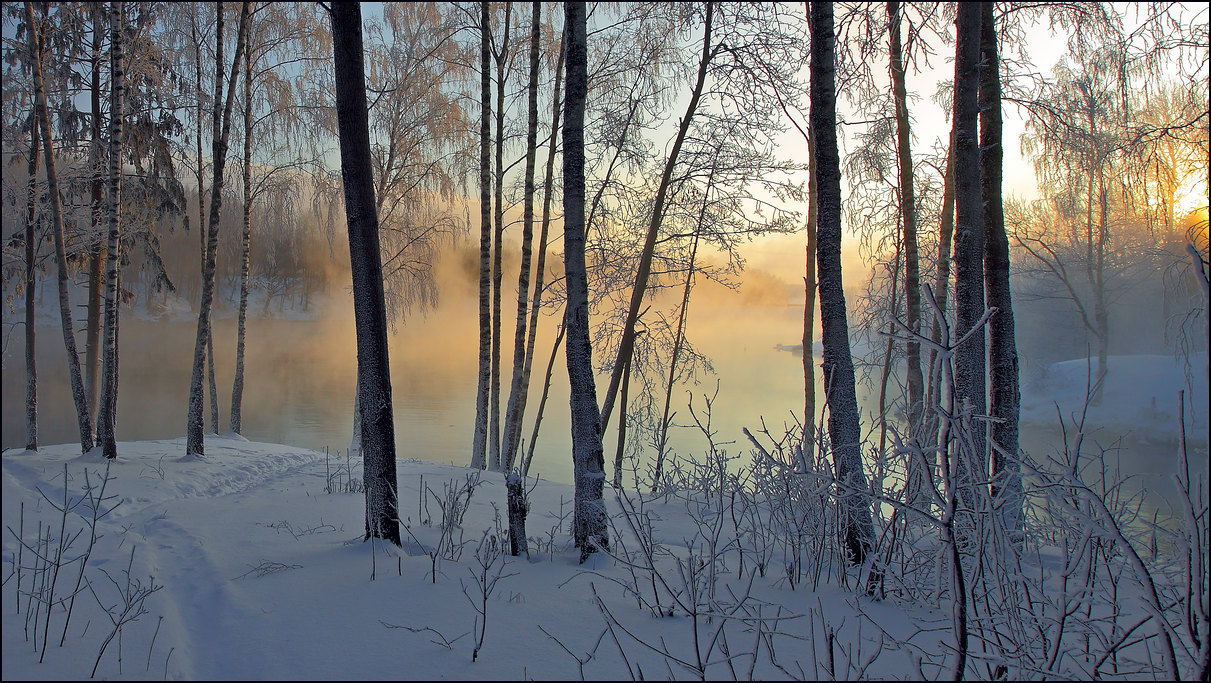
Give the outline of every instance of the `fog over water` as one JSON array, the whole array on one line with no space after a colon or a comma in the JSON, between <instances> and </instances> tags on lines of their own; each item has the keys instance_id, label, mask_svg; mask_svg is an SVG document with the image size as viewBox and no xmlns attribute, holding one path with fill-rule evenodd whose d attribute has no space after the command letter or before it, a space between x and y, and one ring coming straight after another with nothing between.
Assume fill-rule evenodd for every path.
<instances>
[{"instance_id":1,"label":"fog over water","mask_svg":"<svg viewBox=\"0 0 1211 683\"><path fill-rule=\"evenodd\" d=\"M247 323L246 381L243 408L244 437L342 453L350 444L356 371L355 333L347 288L336 287L329 300L316 304L318 316L302 320L250 317ZM699 288L690 307L689 336L713 362L721 386L712 417L718 442L741 441L728 451L748 450L740 427L756 427L764 415L772 431L791 419L789 410L803 411L801 357L778 349L778 344L796 344L802 335L802 308L791 303L786 291L736 294L708 284ZM436 309L400 320L390 338L390 360L399 457L457 464L469 464L478 356L477 303L470 288L447 285ZM196 323L189 320L151 321L126 311L122 320L118 440L171 439L183 435ZM59 331L54 324L38 326L40 443L72 442L78 438ZM567 373L562 347L556 360L532 470L546 478L570 482L571 472ZM24 442L24 336L11 333L3 361L3 446L20 447ZM235 318L222 313L215 321L220 432L228 431L231 385L234 368ZM523 433L527 443L541 396L543 376L557 329L554 316L542 316ZM676 425L691 423L686 405L689 390L695 394L695 407L701 412L703 395L715 392L715 377L699 374L700 385L681 385L672 394ZM501 408L503 413L511 373L513 312L505 306ZM696 429L674 428L671 444L682 456L706 447ZM40 304L58 309L52 288ZM606 447L611 471L614 439L612 429ZM598 376L598 394L603 393L608 377ZM209 397L204 411L209 431Z\"/></svg>"},{"instance_id":2,"label":"fog over water","mask_svg":"<svg viewBox=\"0 0 1211 683\"><path fill-rule=\"evenodd\" d=\"M776 437L803 412L802 357L784 347L800 343L803 319L801 286L792 286L803 249L772 249L758 250L738 292L705 282L695 287L687 323L690 340L711 360L716 374L699 373L697 385L679 385L673 392L674 425L670 445L679 457L699 456L707 450L707 440L693 424L688 406L690 394L701 419L705 400L720 384L710 420L717 444L746 460L751 447L740 429L759 431L762 419ZM355 336L348 286L330 283L328 297L319 297L308 319L259 317L261 306L250 307L243 416L244 436L251 440L284 443L343 455L350 443L356 366ZM456 258L439 267L442 294L437 308L401 319L391 337L390 355L398 457L468 465L474 417L478 343L478 313L473 280L460 274ZM118 418L118 440L176 439L183 435L196 322L186 317L152 322L125 308L121 331L121 373ZM40 443L71 443L77 436L57 317L57 300L51 287L40 302L38 338ZM1177 428L1152 434L1104 425L1090 431L1090 441L1113 449L1126 473L1137 475L1125 490L1147 492L1146 508L1162 505L1171 491ZM571 481L567 372L562 348L556 362L531 474L562 482ZM23 446L24 364L23 334L8 333L3 366L3 447ZM235 319L226 303L215 322L221 433L227 431L234 361ZM543 375L557 328L553 315L542 317L523 432L527 445L541 396ZM1021 342L1024 383L1064 354L1055 338ZM1058 425L1023 424L1022 448L1039 458L1056 452L1063 444ZM508 395L514 310L507 271L502 324L502 414ZM874 430L878 385L858 382L864 434ZM1040 322L1047 317L1030 314L1032 304L1022 303L1020 329L1040 335L1072 334ZM612 475L616 434L613 423L605 438L606 470ZM851 288L862 282L861 264L847 263ZM639 463L641 470L651 465L654 449L648 442ZM824 402L822 379L817 371L817 410ZM1205 454L1205 433L1191 435ZM608 377L598 376L598 396L603 395ZM679 298L679 288L660 295ZM288 308L278 315L303 316ZM601 349L593 349L599 365ZM6 311L6 321L18 319Z\"/></svg>"}]
</instances>

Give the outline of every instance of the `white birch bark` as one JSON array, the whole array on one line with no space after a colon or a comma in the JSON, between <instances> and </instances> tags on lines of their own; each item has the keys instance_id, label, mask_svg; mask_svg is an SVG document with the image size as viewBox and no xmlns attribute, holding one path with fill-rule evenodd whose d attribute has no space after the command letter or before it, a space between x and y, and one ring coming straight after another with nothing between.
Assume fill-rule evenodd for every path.
<instances>
[{"instance_id":1,"label":"white birch bark","mask_svg":"<svg viewBox=\"0 0 1211 683\"><path fill-rule=\"evenodd\" d=\"M489 167L490 123L489 26L489 3L485 0L480 5L481 30L480 63L481 84L480 155L479 181L480 185L480 257L479 280L479 367L477 379L476 410L471 467L478 469L485 469L488 429L488 408L491 368L491 337L489 301L490 293L490 268L491 234L490 213L491 209Z\"/></svg>"},{"instance_id":2,"label":"white birch bark","mask_svg":"<svg viewBox=\"0 0 1211 683\"><path fill-rule=\"evenodd\" d=\"M206 346L210 338L210 317L213 300L215 264L222 197L223 177L229 138L234 91L238 77L238 64L245 48L250 3L243 2L233 68L221 119L217 110L222 100L223 46L223 30L222 3L218 8L216 55L215 120L214 129L213 162L214 170L211 191L211 203L207 234L206 256L203 270L202 297L198 318L198 324L188 406L186 457L204 457L202 397L203 369Z\"/></svg>"},{"instance_id":3,"label":"white birch bark","mask_svg":"<svg viewBox=\"0 0 1211 683\"><path fill-rule=\"evenodd\" d=\"M532 249L534 214L535 172L538 115L537 88L539 65L539 50L541 3L535 1L532 6L530 62L528 93L528 117L521 256L518 280L517 308L512 375L505 417L502 462L503 470L507 473L513 469L519 444L522 407L521 400L526 350L527 310Z\"/></svg>"},{"instance_id":4,"label":"white birch bark","mask_svg":"<svg viewBox=\"0 0 1211 683\"><path fill-rule=\"evenodd\" d=\"M41 42L31 2L25 2L31 47L34 55L35 110L42 136L44 164L46 168L57 269L61 324L67 356L73 399L76 409L82 453L88 452L94 446L89 408L83 382L75 338L69 296L66 250L64 240L64 226L57 173L42 71Z\"/></svg>"},{"instance_id":5,"label":"white birch bark","mask_svg":"<svg viewBox=\"0 0 1211 683\"><path fill-rule=\"evenodd\" d=\"M122 32L124 27L124 2L111 2L109 11L111 39L111 97L110 120L109 193L106 203L108 226L104 304L102 386L97 419L97 439L106 458L116 458L115 424L118 387L119 273L121 186L121 160L123 140L124 92L124 63Z\"/></svg>"},{"instance_id":6,"label":"white birch bark","mask_svg":"<svg viewBox=\"0 0 1211 683\"><path fill-rule=\"evenodd\" d=\"M1002 165L1003 159L999 62L993 2L982 2L980 95L981 123L981 156L985 233L985 285L989 306L997 308L997 313L989 323L990 415L996 419L991 429L991 466L993 499L1000 505L1001 520L1015 542L1021 543L1025 537L1022 522L1024 503L1020 466L1018 458L1020 400L1018 355L1016 345L1016 332L1010 285L1010 256L1002 203Z\"/></svg>"},{"instance_id":7,"label":"white birch bark","mask_svg":"<svg viewBox=\"0 0 1211 683\"><path fill-rule=\"evenodd\" d=\"M505 91L510 40L510 28L513 2L506 2L500 50L494 54L497 73L496 131L495 150L495 189L493 263L491 354L491 369L489 402L488 470L501 471L500 358L502 264L504 217L504 170L503 160Z\"/></svg>"},{"instance_id":8,"label":"white birch bark","mask_svg":"<svg viewBox=\"0 0 1211 683\"><path fill-rule=\"evenodd\" d=\"M240 275L240 289L237 319L237 335L235 373L233 380L229 424L232 433L240 434L242 430L242 399L244 388L244 372L247 308L249 291L252 194L251 179L252 98L251 46L244 53L244 97L245 101L244 118L244 155L242 168L243 198L243 228L241 236Z\"/></svg>"},{"instance_id":9,"label":"white birch bark","mask_svg":"<svg viewBox=\"0 0 1211 683\"><path fill-rule=\"evenodd\" d=\"M537 333L545 284L545 274L555 156L557 148L556 141L560 125L560 115L562 107L561 90L564 61L564 52L561 44L560 55L557 62L552 111L551 135L545 174L542 221L538 245L539 250L534 272L534 291L531 303L524 364L516 428L513 438L516 449L520 449L520 440L523 416L528 402L528 391L531 380ZM532 438L523 469L524 477L533 453L533 442ZM533 437L536 437L540 419L536 419Z\"/></svg>"}]
</instances>

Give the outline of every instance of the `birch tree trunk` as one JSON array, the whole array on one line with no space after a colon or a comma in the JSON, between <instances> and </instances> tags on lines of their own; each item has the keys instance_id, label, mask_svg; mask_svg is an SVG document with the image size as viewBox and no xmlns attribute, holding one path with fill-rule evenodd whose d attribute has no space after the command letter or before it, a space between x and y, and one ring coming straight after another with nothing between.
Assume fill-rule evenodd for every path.
<instances>
[{"instance_id":1,"label":"birch tree trunk","mask_svg":"<svg viewBox=\"0 0 1211 683\"><path fill-rule=\"evenodd\" d=\"M512 2L506 2L502 38L499 51L494 54L497 73L496 133L495 146L495 196L493 261L490 399L490 406L488 470L501 471L500 378L501 291L503 275L502 259L504 220L503 192L504 172L503 160L505 91L510 35Z\"/></svg>"},{"instance_id":2,"label":"birch tree trunk","mask_svg":"<svg viewBox=\"0 0 1211 683\"><path fill-rule=\"evenodd\" d=\"M913 332L920 332L920 283L913 167L911 152L911 136L906 97L905 74L900 35L900 2L888 2L887 9L889 20L891 74L896 111L897 143L899 166L900 205L905 273L904 287L906 307L906 323ZM910 430L919 426L924 398L920 342L910 341L906 343L907 387L907 415Z\"/></svg>"},{"instance_id":3,"label":"birch tree trunk","mask_svg":"<svg viewBox=\"0 0 1211 683\"><path fill-rule=\"evenodd\" d=\"M91 5L93 28L90 92L92 111L90 155L93 173L91 188L93 234L90 238L88 294L85 348L85 384L90 408L94 414L99 412L98 404L100 384L100 342L103 263L105 256L103 243L100 236L106 231L103 225L105 207L103 203L104 169L101 135L101 48L105 23L105 11L103 3L98 2Z\"/></svg>"},{"instance_id":4,"label":"birch tree trunk","mask_svg":"<svg viewBox=\"0 0 1211 683\"><path fill-rule=\"evenodd\" d=\"M195 150L197 162L197 172L196 176L197 188L199 251L201 263L205 262L206 238L204 196L204 164L202 156L202 125L204 108L202 98L201 39L197 36L196 23L191 25L191 36L195 52L195 84L197 127L195 139ZM196 10L191 16L191 21L196 22ZM204 268L204 264L200 269L199 274Z\"/></svg>"},{"instance_id":5,"label":"birch tree trunk","mask_svg":"<svg viewBox=\"0 0 1211 683\"><path fill-rule=\"evenodd\" d=\"M677 134L662 174L638 267L626 318L620 340L618 355L613 365L610 381L602 404L601 427L604 432L607 427L623 371L633 351L636 325L650 273L655 245L664 214L664 209L668 190L681 148L698 105L704 86L709 64L720 48L711 49L714 2L707 2L705 6L705 20L702 53L696 79L685 114L681 120ZM569 97L571 88L569 81Z\"/></svg>"},{"instance_id":6,"label":"birch tree trunk","mask_svg":"<svg viewBox=\"0 0 1211 683\"><path fill-rule=\"evenodd\" d=\"M522 473L527 476L534 456L535 446L539 432L548 396L554 365L558 350L562 345L566 335L566 324L560 323L547 365L541 398L537 409L524 467Z\"/></svg>"},{"instance_id":7,"label":"birch tree trunk","mask_svg":"<svg viewBox=\"0 0 1211 683\"><path fill-rule=\"evenodd\" d=\"M980 80L982 196L984 207L985 249L985 287L989 306L998 309L989 326L990 414L994 421L991 428L992 446L991 458L992 498L1001 505L1002 520L1012 537L1020 541L1022 537L1023 491L1018 457L1020 400L1018 355L1010 283L1010 257L1002 203L1002 162L1003 158L999 61L993 2L983 2L981 32L981 73Z\"/></svg>"},{"instance_id":8,"label":"birch tree trunk","mask_svg":"<svg viewBox=\"0 0 1211 683\"><path fill-rule=\"evenodd\" d=\"M244 370L247 310L249 290L252 193L251 182L252 97L251 47L244 52L244 97L245 101L244 116L244 151L242 180L244 191L240 267L240 291L237 318L237 332L236 355L230 413L230 429L232 433L240 434L242 430L242 398L244 387Z\"/></svg>"},{"instance_id":9,"label":"birch tree trunk","mask_svg":"<svg viewBox=\"0 0 1211 683\"><path fill-rule=\"evenodd\" d=\"M31 146L28 158L29 183L26 216L25 247L25 337L26 391L25 428L27 450L34 451L38 450L38 409L36 351L35 291L37 279L35 268L35 239L36 229L38 156L40 152L40 129L37 116L33 116L31 124Z\"/></svg>"},{"instance_id":10,"label":"birch tree trunk","mask_svg":"<svg viewBox=\"0 0 1211 683\"><path fill-rule=\"evenodd\" d=\"M947 151L942 203L939 225L938 251L934 287L935 300L941 311L946 312L950 282L950 264L954 226L954 176L953 169L954 135L953 126ZM928 363L930 375L930 389L927 404L931 406L939 399L943 374L937 360L937 351L931 348ZM938 343L941 338L941 322L935 317L932 324L930 338ZM936 421L930 420L931 430Z\"/></svg>"},{"instance_id":11,"label":"birch tree trunk","mask_svg":"<svg viewBox=\"0 0 1211 683\"><path fill-rule=\"evenodd\" d=\"M878 409L880 433L878 449L880 453L884 452L886 447L887 413L887 388L893 366L894 338L892 334L895 330L894 323L889 322L884 360L880 378L880 388L878 400ZM899 300L898 295L902 249L903 243L901 234L896 236L891 280L892 284L890 300L890 314L894 317L899 314Z\"/></svg>"},{"instance_id":12,"label":"birch tree trunk","mask_svg":"<svg viewBox=\"0 0 1211 683\"><path fill-rule=\"evenodd\" d=\"M33 71L35 88L34 99L36 114L43 141L43 155L46 168L58 278L58 288L62 328L74 403L76 408L82 454L90 451L94 444L92 433L90 412L83 382L75 338L69 296L66 250L64 240L64 227L58 180L55 164L48 109L43 81L41 51L42 43L31 3L27 1L25 5L29 30L31 49L34 55Z\"/></svg>"},{"instance_id":13,"label":"birch tree trunk","mask_svg":"<svg viewBox=\"0 0 1211 683\"><path fill-rule=\"evenodd\" d=\"M956 319L954 338L961 339L979 323L985 309L983 261L984 253L983 202L981 191L980 155L978 135L981 7L976 2L958 5L954 97L954 127L955 234L954 243ZM971 416L986 415L985 331L979 328L955 353L956 411ZM960 457L958 471L960 500L966 508L972 504L970 488L973 482L984 480L987 471L985 423L971 420L971 450L968 458Z\"/></svg>"},{"instance_id":14,"label":"birch tree trunk","mask_svg":"<svg viewBox=\"0 0 1211 683\"><path fill-rule=\"evenodd\" d=\"M196 136L196 153L198 162L197 171L200 280L204 279L207 242L207 231L205 227L205 220L203 172L204 164L202 160L202 131L203 110L201 92L201 45L196 34L196 27L191 27L191 32L196 50L195 53L198 132ZM217 399L215 394L216 384L214 378L213 353L213 340L208 337L204 357L208 362L208 380L211 402L211 416L212 428L217 434ZM214 118L217 122L217 98L216 101L216 113ZM218 123L215 123L216 136Z\"/></svg>"},{"instance_id":15,"label":"birch tree trunk","mask_svg":"<svg viewBox=\"0 0 1211 683\"><path fill-rule=\"evenodd\" d=\"M490 99L489 48L489 3L485 0L480 5L481 15L480 73L481 77L480 158L479 178L480 186L480 254L479 281L479 364L476 400L476 416L471 467L478 469L485 469L488 428L488 410L491 370L491 326L489 302L490 295L491 209L489 163L491 103Z\"/></svg>"},{"instance_id":16,"label":"birch tree trunk","mask_svg":"<svg viewBox=\"0 0 1211 683\"><path fill-rule=\"evenodd\" d=\"M362 444L366 505L366 527L364 539L381 538L400 546L400 537L397 500L396 454L388 354L386 310L371 160L362 38L360 3L333 3L331 11L339 139L352 272L358 361L358 399L362 422Z\"/></svg>"},{"instance_id":17,"label":"birch tree trunk","mask_svg":"<svg viewBox=\"0 0 1211 683\"><path fill-rule=\"evenodd\" d=\"M803 336L802 340L805 396L805 408L803 445L805 464L815 462L816 424L815 420L816 406L814 353L814 335L817 281L816 260L817 236L817 176L814 155L815 140L809 135L806 140L808 148L808 193L807 242L805 250L805 295Z\"/></svg>"},{"instance_id":18,"label":"birch tree trunk","mask_svg":"<svg viewBox=\"0 0 1211 683\"><path fill-rule=\"evenodd\" d=\"M591 553L608 548L607 514L602 496L605 480L601 422L596 398L589 331L585 239L584 113L588 90L587 57L587 24L585 2L566 2L565 7L565 24L567 35L567 91L564 120L564 203L565 267L567 282L567 306L565 320L567 330L565 351L569 376L575 498L574 539L581 551L580 562L584 562Z\"/></svg>"},{"instance_id":19,"label":"birch tree trunk","mask_svg":"<svg viewBox=\"0 0 1211 683\"><path fill-rule=\"evenodd\" d=\"M223 177L230 132L230 122L239 63L246 45L249 3L243 2L237 40L237 47L225 103L222 98L223 47L223 29L222 2L218 5L214 126L213 159L213 173L210 212L207 233L207 245L202 277L202 290L188 408L186 457L204 457L202 402L203 363L206 356L206 347L211 338L210 317L213 300L219 222L222 199ZM221 118L218 109L221 103L223 107Z\"/></svg>"},{"instance_id":20,"label":"birch tree trunk","mask_svg":"<svg viewBox=\"0 0 1211 683\"><path fill-rule=\"evenodd\" d=\"M539 251L535 271L534 293L531 303L525 359L517 419L516 448L520 449L520 436L525 409L528 401L528 390L531 380L538 325L545 279L546 260L549 229L554 167L557 146L556 141L560 126L561 100L561 90L565 52L561 43L560 54L557 61L552 110L551 134L545 173L542 222L539 240ZM528 471L529 463L533 455L534 443L542 417L535 420L535 426L523 469L523 477ZM558 341L553 350L547 373L548 382L553 364L554 352L559 346ZM544 398L539 408L540 416L545 399L548 384L544 385ZM560 331L560 341L562 341L562 325Z\"/></svg>"},{"instance_id":21,"label":"birch tree trunk","mask_svg":"<svg viewBox=\"0 0 1211 683\"><path fill-rule=\"evenodd\" d=\"M209 388L210 422L212 433L219 434L219 414L217 394L217 385L215 375L215 356L213 336L213 326L208 323L205 358L207 362L207 380ZM212 281L214 277L215 266L210 266ZM211 305L213 307L213 293Z\"/></svg>"},{"instance_id":22,"label":"birch tree trunk","mask_svg":"<svg viewBox=\"0 0 1211 683\"><path fill-rule=\"evenodd\" d=\"M219 414L217 392L217 386L215 376L215 355L213 337L213 330L208 324L205 356L207 363L207 379L209 396L211 429L215 434L219 434ZM212 281L211 286L213 287L215 265L209 266L211 275L207 276L207 256L208 250L204 245L202 270L204 281L208 278ZM221 70L216 70L216 81L215 117L217 121L218 115L217 109L218 105L219 82L221 84ZM238 53L232 65L232 84L236 80L239 60ZM222 12L222 3L218 3L219 12ZM210 240L207 236L207 245ZM223 126L227 126L226 120Z\"/></svg>"},{"instance_id":23,"label":"birch tree trunk","mask_svg":"<svg viewBox=\"0 0 1211 683\"><path fill-rule=\"evenodd\" d=\"M97 439L106 458L116 459L115 425L119 372L118 359L120 260L121 162L123 144L124 90L124 74L122 33L124 29L124 2L111 2L110 7L111 47L111 102L110 107L109 197L107 203L107 219L109 227L106 250L106 280L104 302L102 386L97 419Z\"/></svg>"},{"instance_id":24,"label":"birch tree trunk","mask_svg":"<svg viewBox=\"0 0 1211 683\"><path fill-rule=\"evenodd\" d=\"M515 331L512 376L505 417L502 461L503 469L507 474L513 469L519 444L522 406L520 405L526 350L527 309L532 251L538 111L537 94L539 67L539 50L541 3L536 1L532 3L530 61L529 65L527 138L523 209L523 227L518 284L516 326Z\"/></svg>"},{"instance_id":25,"label":"birch tree trunk","mask_svg":"<svg viewBox=\"0 0 1211 683\"><path fill-rule=\"evenodd\" d=\"M620 490L623 486L622 474L625 451L627 421L626 416L631 368L629 358L624 371L621 387L619 407L621 416L616 431L617 436L613 475L613 487ZM636 487L638 487L638 481L635 481Z\"/></svg>"},{"instance_id":26,"label":"birch tree trunk","mask_svg":"<svg viewBox=\"0 0 1211 683\"><path fill-rule=\"evenodd\" d=\"M841 241L840 164L837 148L833 3L813 2L810 7L811 57L811 136L815 143L815 161L817 174L818 220L817 248L823 351L822 367L829 410L828 429L837 478L846 486L837 499L841 510L843 540L849 561L860 566L875 542L867 484L861 462L861 436L857 406L853 363L849 344L846 305L842 284Z\"/></svg>"}]
</instances>

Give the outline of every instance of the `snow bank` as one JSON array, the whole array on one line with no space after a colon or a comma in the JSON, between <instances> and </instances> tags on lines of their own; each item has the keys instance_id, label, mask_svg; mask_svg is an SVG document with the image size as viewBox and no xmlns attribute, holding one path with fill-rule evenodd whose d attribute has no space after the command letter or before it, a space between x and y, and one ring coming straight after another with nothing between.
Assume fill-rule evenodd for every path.
<instances>
[{"instance_id":1,"label":"snow bank","mask_svg":"<svg viewBox=\"0 0 1211 683\"><path fill-rule=\"evenodd\" d=\"M85 573L100 601L86 587L76 600L64 647L59 647L65 611L56 608L50 619L50 645L41 664L43 630L27 623L28 593L34 564L29 548L22 551L23 577L14 575L19 535L33 545L40 529L57 539L62 518L48 501L62 501L65 464L71 501L80 498L86 468L95 486L106 464L70 445L44 447L38 452L5 450L3 459L3 543L3 679L87 679L112 625L99 603L119 607L127 575L144 587L163 586L143 601L147 612L108 644L97 668L98 679L227 679L436 680L578 679L582 669L566 649L585 659L584 674L594 678L630 678L624 661L608 636L594 594L644 642L661 644L693 663L693 623L683 615L658 617L639 608L619 583L631 579L630 569L598 553L581 566L569 535L573 494L571 486L539 481L530 494L531 558L498 556L488 564L487 578L498 577L493 593L483 599L475 579L489 554L506 505L502 476L420 461L399 460L400 515L406 528L404 553L363 542L364 501L361 493L325 493L328 477L345 463L315 451L208 435L205 460L183 462L184 440L122 442L106 490L108 515L97 524L100 536ZM853 592L831 587L791 589L771 572L752 587L766 615L817 614L778 623L787 636L772 637L781 663L825 676L802 641L816 631L823 648L822 614L847 615L832 624L854 654L880 649L869 623L860 636ZM698 529L679 500L649 502L656 541L682 555ZM618 632L631 664L659 678L670 674L668 662ZM867 601L863 609L900 638L912 634L901 607ZM455 490L474 490L461 523L442 541L442 519ZM67 534L84 528L64 557L77 557L87 548L87 502L66 517ZM906 653L884 653L871 675L890 675L912 665ZM75 585L78 563L61 571L55 595L66 596ZM719 588L744 592L753 572L738 579L733 566ZM483 646L475 663L471 658L479 625L478 608L487 609ZM356 490L361 468L356 465L335 480ZM756 669L758 677L781 676L762 653ZM443 544L459 560L433 560L427 553ZM737 652L752 648L750 636L729 645ZM944 636L917 635L932 650ZM727 664L718 662L712 676L727 675Z\"/></svg>"},{"instance_id":2,"label":"snow bank","mask_svg":"<svg viewBox=\"0 0 1211 683\"><path fill-rule=\"evenodd\" d=\"M1179 416L1179 391L1185 390L1188 436L1193 440L1205 441L1207 437L1208 415L1208 376L1207 353L1193 354L1188 363L1169 355L1133 355L1111 356L1100 402L1090 405L1087 424L1126 428L1153 435L1176 435ZM1055 363L1023 376L1022 386L1022 422L1039 424L1054 424L1058 422L1056 405L1066 421L1082 410L1089 383L1096 373L1096 357Z\"/></svg>"}]
</instances>

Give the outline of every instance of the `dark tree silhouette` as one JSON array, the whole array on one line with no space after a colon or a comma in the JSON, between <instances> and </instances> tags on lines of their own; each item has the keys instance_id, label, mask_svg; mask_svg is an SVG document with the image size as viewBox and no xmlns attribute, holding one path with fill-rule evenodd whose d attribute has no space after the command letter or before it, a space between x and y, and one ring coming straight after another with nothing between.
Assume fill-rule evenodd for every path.
<instances>
[{"instance_id":1,"label":"dark tree silhouette","mask_svg":"<svg viewBox=\"0 0 1211 683\"><path fill-rule=\"evenodd\" d=\"M587 24L585 2L567 2L565 6L567 89L564 114L563 137L565 267L567 283L566 334L566 356L569 375L575 494L574 538L581 551L581 563L591 554L608 545L607 517L602 495L605 478L602 439L602 425L598 408L592 362L588 314L588 294L585 253L585 232L584 117L588 88L587 59Z\"/></svg>"},{"instance_id":2,"label":"dark tree silhouette","mask_svg":"<svg viewBox=\"0 0 1211 683\"><path fill-rule=\"evenodd\" d=\"M1022 498L1022 482L1017 458L1020 397L1018 360L1010 284L1010 256L1002 202L1002 162L1003 158L1001 96L998 51L993 2L982 2L981 63L979 95L981 115L980 138L985 244L984 258L987 305L998 310L989 323L989 348L990 414L994 419L991 430L991 469L993 498L1002 497L1003 521L1016 539L1021 536Z\"/></svg>"},{"instance_id":3,"label":"dark tree silhouette","mask_svg":"<svg viewBox=\"0 0 1211 683\"><path fill-rule=\"evenodd\" d=\"M841 247L841 207L840 166L837 140L833 3L812 2L809 9L811 38L811 108L810 119L817 179L817 264L820 298L823 354L822 371L829 410L828 431L838 479L846 485L840 496L844 541L851 563L862 564L875 541L869 498L861 460L861 439L853 363L849 342L845 295L842 288Z\"/></svg>"},{"instance_id":4,"label":"dark tree silhouette","mask_svg":"<svg viewBox=\"0 0 1211 683\"><path fill-rule=\"evenodd\" d=\"M985 309L983 260L984 256L983 201L981 190L980 152L978 139L981 7L976 3L962 3L958 7L954 95L954 185L955 217L954 245L956 321L955 337L961 338L977 325ZM983 416L986 412L986 391L985 332L979 328L955 353L955 409L971 416ZM984 423L971 420L971 457L959 459L960 493L965 505L970 505L969 487L973 481L983 480L985 475L964 470L968 468L986 468L984 455L986 443Z\"/></svg>"},{"instance_id":5,"label":"dark tree silhouette","mask_svg":"<svg viewBox=\"0 0 1211 683\"><path fill-rule=\"evenodd\" d=\"M365 540L375 536L400 545L397 499L396 455L387 341L387 322L370 147L363 51L360 3L333 3L331 8L338 128L352 274L358 367L358 402L361 415L366 511Z\"/></svg>"}]
</instances>

